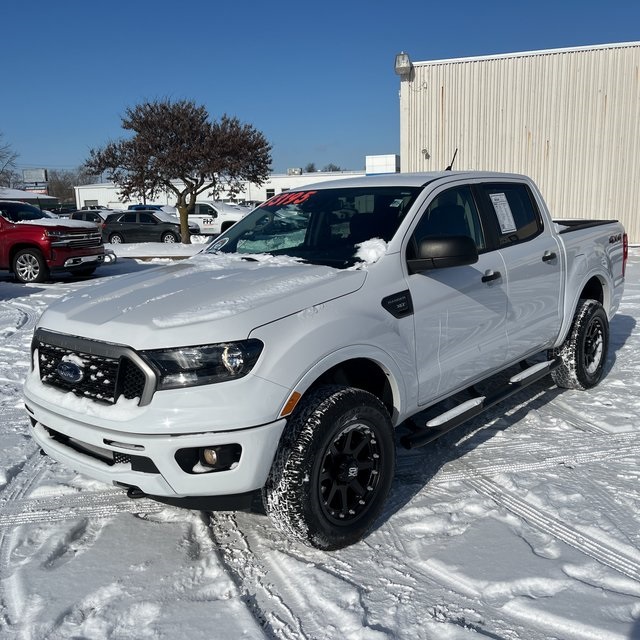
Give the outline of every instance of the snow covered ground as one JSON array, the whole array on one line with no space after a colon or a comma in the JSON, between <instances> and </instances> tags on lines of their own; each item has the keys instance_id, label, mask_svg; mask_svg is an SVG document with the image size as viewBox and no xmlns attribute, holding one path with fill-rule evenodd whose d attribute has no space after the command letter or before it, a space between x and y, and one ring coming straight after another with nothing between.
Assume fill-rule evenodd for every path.
<instances>
[{"instance_id":1,"label":"snow covered ground","mask_svg":"<svg viewBox=\"0 0 640 640\"><path fill-rule=\"evenodd\" d=\"M80 280L68 278L50 284L21 286L0 275L0 638L189 638L430 639L489 638L509 640L640 638L640 337L636 327L640 314L640 251L632 250L622 307L612 323L607 378L591 392L560 391L545 380L428 447L408 452L399 448L397 475L388 504L375 529L362 543L338 552L324 553L285 541L260 513L203 513L168 507L146 499L130 501L122 491L77 475L40 454L29 436L30 426L22 407L21 384L27 371L29 344L34 324L45 306L72 290L91 287L97 279L153 268L153 263L124 258L99 270L97 278Z\"/></svg>"}]
</instances>

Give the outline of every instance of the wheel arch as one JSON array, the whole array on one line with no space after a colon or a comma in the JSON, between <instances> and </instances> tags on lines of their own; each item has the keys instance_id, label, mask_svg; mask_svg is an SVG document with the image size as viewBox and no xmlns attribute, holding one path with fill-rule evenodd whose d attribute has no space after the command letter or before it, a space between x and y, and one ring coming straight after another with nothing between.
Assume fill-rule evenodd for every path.
<instances>
[{"instance_id":1,"label":"wheel arch","mask_svg":"<svg viewBox=\"0 0 640 640\"><path fill-rule=\"evenodd\" d=\"M592 299L598 301L603 307L608 317L611 303L612 288L606 278L601 275L596 273L586 278L576 290L576 294L569 304L565 302L565 315L559 336L554 346L558 346L563 343L570 331L573 324L575 314L582 299Z\"/></svg>"},{"instance_id":2,"label":"wheel arch","mask_svg":"<svg viewBox=\"0 0 640 640\"><path fill-rule=\"evenodd\" d=\"M597 276L593 276L584 285L577 299L593 299L599 301L606 309L607 301L605 300L606 284ZM578 302L576 302L575 307L576 309Z\"/></svg>"},{"instance_id":3,"label":"wheel arch","mask_svg":"<svg viewBox=\"0 0 640 640\"><path fill-rule=\"evenodd\" d=\"M48 257L42 249L38 244L20 242L10 247L9 252L9 271L13 274L13 265L14 259L17 253L22 250L27 249L33 249L38 251L43 257L46 263L48 261Z\"/></svg>"},{"instance_id":4,"label":"wheel arch","mask_svg":"<svg viewBox=\"0 0 640 640\"><path fill-rule=\"evenodd\" d=\"M359 354L354 348L335 353L318 363L302 377L289 397L298 394L296 405L312 392L324 385L339 385L357 388L371 393L381 401L387 410L393 424L397 424L399 418L406 403L402 389L402 385L398 383L401 377L401 373L386 354ZM292 406L290 411L283 410L282 416L289 415L293 410Z\"/></svg>"}]
</instances>

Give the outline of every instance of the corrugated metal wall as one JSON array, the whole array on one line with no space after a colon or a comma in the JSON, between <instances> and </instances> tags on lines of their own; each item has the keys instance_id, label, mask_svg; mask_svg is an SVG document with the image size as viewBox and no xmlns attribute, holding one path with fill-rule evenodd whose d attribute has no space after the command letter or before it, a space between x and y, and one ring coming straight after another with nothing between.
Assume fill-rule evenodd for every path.
<instances>
[{"instance_id":1,"label":"corrugated metal wall","mask_svg":"<svg viewBox=\"0 0 640 640\"><path fill-rule=\"evenodd\" d=\"M456 148L458 153L453 169L476 169L526 173L538 183L555 217L621 219L633 243L640 243L640 42L588 48L535 52L483 58L414 63L413 75L401 81L401 162L403 171L441 170L449 164Z\"/></svg>"}]
</instances>

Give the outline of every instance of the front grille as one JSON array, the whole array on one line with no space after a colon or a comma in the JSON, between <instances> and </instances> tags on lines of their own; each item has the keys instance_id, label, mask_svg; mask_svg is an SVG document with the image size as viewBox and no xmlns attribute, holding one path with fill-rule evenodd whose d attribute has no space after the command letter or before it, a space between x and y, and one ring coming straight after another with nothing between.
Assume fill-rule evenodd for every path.
<instances>
[{"instance_id":1,"label":"front grille","mask_svg":"<svg viewBox=\"0 0 640 640\"><path fill-rule=\"evenodd\" d=\"M155 375L133 350L123 346L68 336L38 329L34 337L32 350L37 350L40 378L43 384L52 386L63 391L106 404L115 404L120 397L128 399L139 398L139 405L148 404L155 389ZM70 366L74 375L67 375Z\"/></svg>"},{"instance_id":2,"label":"front grille","mask_svg":"<svg viewBox=\"0 0 640 640\"><path fill-rule=\"evenodd\" d=\"M76 353L63 348L41 343L38 347L38 353L41 381L64 391L72 391L77 395L87 397L102 402L114 403L116 399L116 385L120 364L118 360L87 354ZM77 382L70 382L61 378L57 370L64 357L75 356L84 363L83 367L84 372L83 379ZM133 398L137 395L130 395L124 397Z\"/></svg>"},{"instance_id":3,"label":"front grille","mask_svg":"<svg viewBox=\"0 0 640 640\"><path fill-rule=\"evenodd\" d=\"M102 237L101 232L96 232L70 233L58 237L55 242L52 243L52 246L64 246L70 248L87 248L98 247L102 245Z\"/></svg>"}]
</instances>

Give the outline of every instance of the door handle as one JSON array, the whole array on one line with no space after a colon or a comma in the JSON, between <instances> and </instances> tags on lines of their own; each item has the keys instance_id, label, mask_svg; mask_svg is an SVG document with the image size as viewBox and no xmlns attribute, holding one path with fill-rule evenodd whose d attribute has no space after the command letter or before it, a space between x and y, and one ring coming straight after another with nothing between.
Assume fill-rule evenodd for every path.
<instances>
[{"instance_id":1,"label":"door handle","mask_svg":"<svg viewBox=\"0 0 640 640\"><path fill-rule=\"evenodd\" d=\"M480 280L484 283L485 283L500 279L502 277L500 272L499 271L487 270Z\"/></svg>"},{"instance_id":2,"label":"door handle","mask_svg":"<svg viewBox=\"0 0 640 640\"><path fill-rule=\"evenodd\" d=\"M555 252L550 251L546 251L543 255L542 257L542 261L545 262L549 262L555 260L557 256Z\"/></svg>"}]
</instances>

